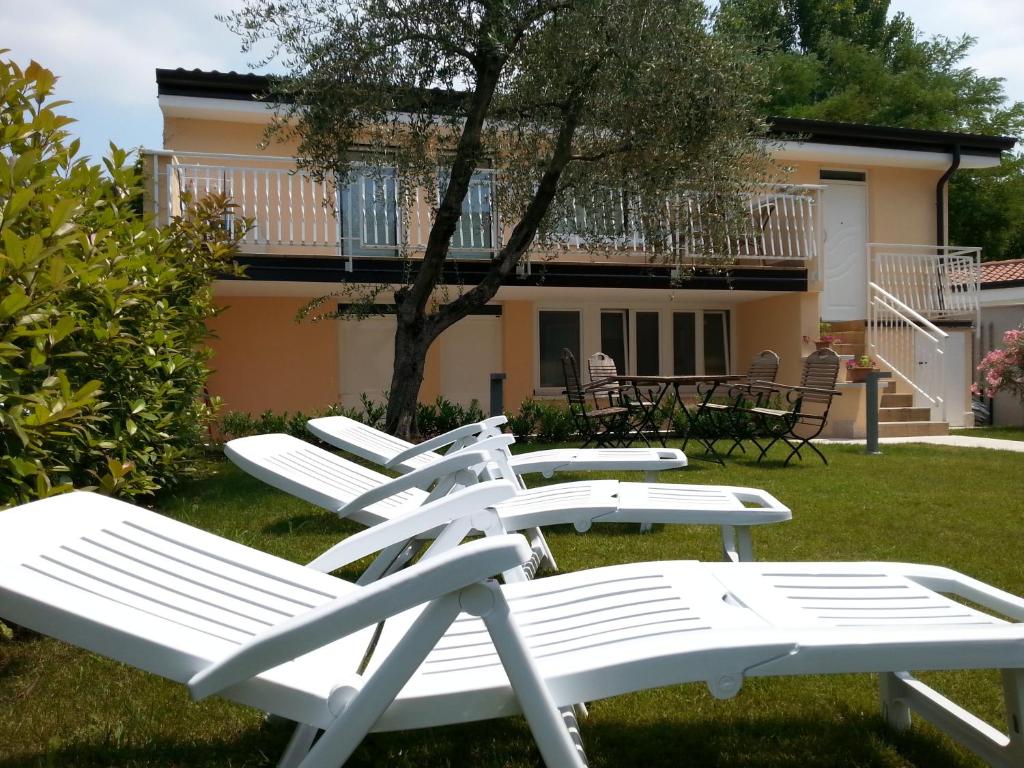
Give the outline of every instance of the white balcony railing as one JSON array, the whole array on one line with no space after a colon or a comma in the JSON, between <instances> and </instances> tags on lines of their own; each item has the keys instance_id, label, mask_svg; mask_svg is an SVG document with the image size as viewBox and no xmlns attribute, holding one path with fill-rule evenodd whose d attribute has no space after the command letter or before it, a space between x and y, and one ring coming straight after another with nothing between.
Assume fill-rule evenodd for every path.
<instances>
[{"instance_id":1,"label":"white balcony railing","mask_svg":"<svg viewBox=\"0 0 1024 768\"><path fill-rule=\"evenodd\" d=\"M437 203L425 189L404 184L392 173L367 171L336 191L332 178L320 182L295 167L292 158L153 151L145 153L152 181L150 206L160 223L180 213L184 192L200 197L212 193L227 193L235 204L234 216L254 220L240 247L248 254L341 256L349 259L424 250ZM677 263L698 264L711 252L750 266L806 266L811 279L816 281L822 234L819 215L820 185L778 185L758 188L745 201L745 215L713 236L706 211L696 197L686 196L665 208L669 247ZM596 209L593 200L574 205L576 221L563 224L564 235L535 250L530 256L575 262L626 263L650 262L663 257L652 254L641 226L631 225L630 206L621 194L613 193ZM453 257L468 259L488 258L500 249L508 232L495 202L498 174L484 170L475 174L451 248ZM602 238L600 246L571 232L580 224L593 232L595 210L600 210L611 236Z\"/></svg>"},{"instance_id":2,"label":"white balcony railing","mask_svg":"<svg viewBox=\"0 0 1024 768\"><path fill-rule=\"evenodd\" d=\"M956 319L978 320L980 308L980 248L969 248L946 246L870 243L868 247L869 269L869 281L877 285L925 317L933 320Z\"/></svg>"}]
</instances>

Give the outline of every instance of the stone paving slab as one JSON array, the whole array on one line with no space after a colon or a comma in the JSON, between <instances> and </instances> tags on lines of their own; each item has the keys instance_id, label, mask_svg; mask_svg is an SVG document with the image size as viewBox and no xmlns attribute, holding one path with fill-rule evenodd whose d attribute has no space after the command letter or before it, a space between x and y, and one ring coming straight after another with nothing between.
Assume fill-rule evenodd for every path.
<instances>
[{"instance_id":1,"label":"stone paving slab","mask_svg":"<svg viewBox=\"0 0 1024 768\"><path fill-rule=\"evenodd\" d=\"M879 438L879 445L909 443L945 445L954 447L977 448L982 448L1024 453L1024 441L1008 440L955 434L950 435L894 437ZM841 444L864 445L866 440L818 439L814 443L823 444Z\"/></svg>"}]
</instances>

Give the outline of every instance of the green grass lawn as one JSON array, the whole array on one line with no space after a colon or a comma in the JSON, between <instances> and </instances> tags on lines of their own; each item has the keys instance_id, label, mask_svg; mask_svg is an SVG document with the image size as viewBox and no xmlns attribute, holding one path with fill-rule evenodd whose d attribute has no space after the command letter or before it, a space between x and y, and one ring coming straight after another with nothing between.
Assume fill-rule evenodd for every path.
<instances>
[{"instance_id":1,"label":"green grass lawn","mask_svg":"<svg viewBox=\"0 0 1024 768\"><path fill-rule=\"evenodd\" d=\"M793 508L794 520L755 532L755 552L760 560L904 560L948 565L1015 593L1024 595L1024 559L1020 543L1024 477L1022 456L1008 452L913 445L884 446L883 456L865 456L859 446L824 446L831 463L827 468L815 459L791 467L758 466L745 457L721 467L700 461L663 479L763 487ZM907 734L892 733L878 716L874 679L866 674L808 678L748 680L737 698L718 702L700 685L675 686L594 703L582 728L592 766L763 766L767 768L842 767L975 766L981 763L926 725L918 724ZM223 701L189 702L184 688L46 638L22 634L13 642L0 641L0 768L39 766L270 766L276 763L290 732L282 723L267 724L260 713ZM173 517L296 561L307 561L357 527L268 488L225 463L216 462L206 475L158 498L155 507ZM540 760L523 719L512 719L367 738L350 761L351 766L484 766L488 768L534 768ZM563 570L647 559L717 559L718 533L712 528L660 527L643 536L632 526L607 525L579 535L568 526L553 528L548 538ZM960 703L1002 726L999 678L994 673L934 673L925 677ZM586 479L565 474L559 480Z\"/></svg>"},{"instance_id":2,"label":"green grass lawn","mask_svg":"<svg viewBox=\"0 0 1024 768\"><path fill-rule=\"evenodd\" d=\"M988 427L976 427L961 429L955 429L951 430L951 434L979 437L984 437L1009 440L1024 441L1024 427L990 426Z\"/></svg>"}]
</instances>

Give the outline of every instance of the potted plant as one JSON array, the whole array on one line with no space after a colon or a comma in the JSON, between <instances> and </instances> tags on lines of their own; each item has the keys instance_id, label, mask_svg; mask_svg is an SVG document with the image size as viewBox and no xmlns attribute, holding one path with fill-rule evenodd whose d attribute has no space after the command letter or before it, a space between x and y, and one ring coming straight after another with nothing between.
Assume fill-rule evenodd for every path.
<instances>
[{"instance_id":1,"label":"potted plant","mask_svg":"<svg viewBox=\"0 0 1024 768\"><path fill-rule=\"evenodd\" d=\"M866 355L862 355L858 357L850 360L846 362L847 374L847 381L853 383L860 383L866 381L867 374L872 371L877 369L877 365L873 359Z\"/></svg>"},{"instance_id":2,"label":"potted plant","mask_svg":"<svg viewBox=\"0 0 1024 768\"><path fill-rule=\"evenodd\" d=\"M819 338L813 340L806 336L802 337L805 342L813 342L817 350L826 349L830 348L833 343L838 341L838 337L831 334L831 324L822 320L819 324Z\"/></svg>"}]
</instances>

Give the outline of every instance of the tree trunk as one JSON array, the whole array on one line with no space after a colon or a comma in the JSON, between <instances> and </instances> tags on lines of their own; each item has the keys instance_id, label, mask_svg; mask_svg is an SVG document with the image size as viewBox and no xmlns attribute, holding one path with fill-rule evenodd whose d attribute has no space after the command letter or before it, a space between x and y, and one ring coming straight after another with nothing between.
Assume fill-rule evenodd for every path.
<instances>
[{"instance_id":1,"label":"tree trunk","mask_svg":"<svg viewBox=\"0 0 1024 768\"><path fill-rule=\"evenodd\" d=\"M434 338L426 332L423 318L405 315L399 306L397 316L393 370L386 414L386 431L407 440L417 437L415 417L419 391L422 383L427 352Z\"/></svg>"}]
</instances>

